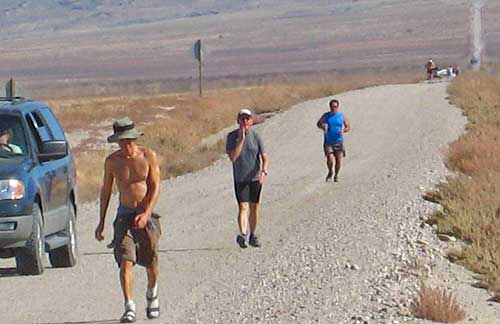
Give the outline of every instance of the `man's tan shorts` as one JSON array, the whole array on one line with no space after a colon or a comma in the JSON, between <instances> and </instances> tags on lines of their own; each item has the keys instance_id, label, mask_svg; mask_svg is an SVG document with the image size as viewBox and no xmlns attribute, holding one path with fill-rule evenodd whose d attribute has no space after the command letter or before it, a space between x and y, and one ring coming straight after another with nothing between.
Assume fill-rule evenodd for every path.
<instances>
[{"instance_id":1,"label":"man's tan shorts","mask_svg":"<svg viewBox=\"0 0 500 324\"><path fill-rule=\"evenodd\" d=\"M120 208L114 223L114 237L113 242L115 259L119 267L122 260L127 260L149 268L158 258L159 241L161 234L161 229L159 220L156 214L151 217L144 229L133 229L133 220L135 216L141 212L141 211L130 208Z\"/></svg>"}]
</instances>

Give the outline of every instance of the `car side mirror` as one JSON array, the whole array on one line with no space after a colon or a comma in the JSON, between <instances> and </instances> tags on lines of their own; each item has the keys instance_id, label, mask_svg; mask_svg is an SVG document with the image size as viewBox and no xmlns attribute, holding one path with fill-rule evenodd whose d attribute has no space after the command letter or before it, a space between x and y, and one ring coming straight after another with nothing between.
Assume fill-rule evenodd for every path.
<instances>
[{"instance_id":1,"label":"car side mirror","mask_svg":"<svg viewBox=\"0 0 500 324\"><path fill-rule=\"evenodd\" d=\"M60 140L54 140L50 141L42 142L41 148L38 156L41 161L47 161L56 160L65 157L68 153L68 145L66 141Z\"/></svg>"}]
</instances>

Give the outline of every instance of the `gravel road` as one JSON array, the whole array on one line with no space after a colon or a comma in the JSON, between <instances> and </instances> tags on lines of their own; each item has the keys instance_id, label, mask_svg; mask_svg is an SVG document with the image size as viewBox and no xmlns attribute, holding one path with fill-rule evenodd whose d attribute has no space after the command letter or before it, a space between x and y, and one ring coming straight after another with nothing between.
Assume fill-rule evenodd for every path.
<instances>
[{"instance_id":1,"label":"gravel road","mask_svg":"<svg viewBox=\"0 0 500 324\"><path fill-rule=\"evenodd\" d=\"M487 294L481 290L470 290L470 274L444 261L441 255L450 245L436 240L431 227L422 224L422 220L437 207L422 200L419 195L447 174L441 158L443 148L463 131L465 119L446 99L446 83L376 86L339 95L342 109L350 119L354 129L346 136L347 154L339 183L324 183L326 170L322 153L322 134L315 126L315 122L326 109L329 97L305 102L273 117L257 127L266 145L270 159L270 173L263 191L262 216L258 232L264 247L241 250L234 241L237 232L236 211L229 160L224 157L204 170L163 182L157 210L162 216L164 235L161 247L160 301L163 313L159 321L147 321L144 313L146 278L142 268L136 268L135 288L139 322L170 323L426 323L407 316L409 302L416 292L419 275L427 275L431 283L457 289L474 300L460 299L468 311L467 320L474 323L500 323L499 307L487 305ZM48 267L42 276L23 277L13 274L13 260L0 260L0 305L3 323L116 323L123 310L117 270L110 250L92 238L98 215L98 204L92 203L81 206L78 225L80 244L79 264L74 269L52 269ZM109 238L113 215L109 214L105 235Z\"/></svg>"}]
</instances>

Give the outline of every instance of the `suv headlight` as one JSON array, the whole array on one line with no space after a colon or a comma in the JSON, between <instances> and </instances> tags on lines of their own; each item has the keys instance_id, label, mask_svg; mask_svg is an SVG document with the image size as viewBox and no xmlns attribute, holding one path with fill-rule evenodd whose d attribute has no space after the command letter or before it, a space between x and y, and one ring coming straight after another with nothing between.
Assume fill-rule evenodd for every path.
<instances>
[{"instance_id":1,"label":"suv headlight","mask_svg":"<svg viewBox=\"0 0 500 324\"><path fill-rule=\"evenodd\" d=\"M19 180L13 179L9 179L5 180L0 180L0 200L18 200L23 198L24 196L25 190L23 182Z\"/></svg>"}]
</instances>

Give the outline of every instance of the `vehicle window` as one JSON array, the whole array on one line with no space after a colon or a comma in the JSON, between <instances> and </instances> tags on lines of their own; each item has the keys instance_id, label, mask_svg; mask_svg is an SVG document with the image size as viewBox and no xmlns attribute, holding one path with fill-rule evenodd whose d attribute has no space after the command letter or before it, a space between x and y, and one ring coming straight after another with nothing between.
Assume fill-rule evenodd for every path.
<instances>
[{"instance_id":1,"label":"vehicle window","mask_svg":"<svg viewBox=\"0 0 500 324\"><path fill-rule=\"evenodd\" d=\"M26 142L25 129L23 125L22 120L20 116L4 114L0 114L0 157L4 157L7 155L25 155L27 152L27 146Z\"/></svg>"},{"instance_id":2,"label":"vehicle window","mask_svg":"<svg viewBox=\"0 0 500 324\"><path fill-rule=\"evenodd\" d=\"M53 136L53 139L58 140L66 140L65 137L64 133L60 125L55 117L52 112L48 109L41 109L40 112L46 122L49 129Z\"/></svg>"},{"instance_id":3,"label":"vehicle window","mask_svg":"<svg viewBox=\"0 0 500 324\"><path fill-rule=\"evenodd\" d=\"M34 127L40 141L41 142L49 141L53 139L52 133L50 131L42 115L37 111L30 113L29 115Z\"/></svg>"}]
</instances>

